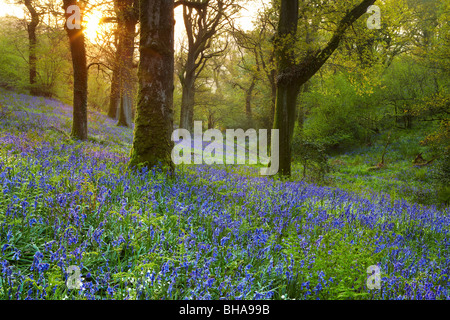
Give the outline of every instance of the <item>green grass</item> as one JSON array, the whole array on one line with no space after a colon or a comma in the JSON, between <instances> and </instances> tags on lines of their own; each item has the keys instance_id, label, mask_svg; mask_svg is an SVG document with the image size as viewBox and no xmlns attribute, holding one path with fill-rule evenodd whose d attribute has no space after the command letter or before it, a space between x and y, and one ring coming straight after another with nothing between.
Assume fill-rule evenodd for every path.
<instances>
[{"instance_id":1,"label":"green grass","mask_svg":"<svg viewBox=\"0 0 450 320\"><path fill-rule=\"evenodd\" d=\"M390 194L392 200L405 199L409 201L421 204L442 206L447 204L441 201L440 194L434 174L436 169L435 162L425 166L414 166L413 161L420 152L426 160L432 159L434 155L430 148L419 144L427 135L431 128L419 124L417 128L406 130L397 129L393 134L385 156L385 167L373 170L380 161L386 142L388 133L381 134L372 146L359 147L349 152L332 156L329 160L331 171L324 180L319 183L347 190L361 194L380 193ZM297 179L301 179L301 165L294 163L293 167L298 172L293 174Z\"/></svg>"}]
</instances>

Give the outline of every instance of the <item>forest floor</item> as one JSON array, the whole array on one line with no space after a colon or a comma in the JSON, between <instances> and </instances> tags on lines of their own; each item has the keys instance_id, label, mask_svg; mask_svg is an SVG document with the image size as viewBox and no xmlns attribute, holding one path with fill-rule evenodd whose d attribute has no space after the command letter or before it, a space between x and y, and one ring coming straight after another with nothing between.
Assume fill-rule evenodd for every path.
<instances>
[{"instance_id":1,"label":"forest floor","mask_svg":"<svg viewBox=\"0 0 450 320\"><path fill-rule=\"evenodd\" d=\"M412 168L410 158L420 152L419 135L411 134L412 140L394 139L387 152L385 170L367 170L378 163L383 147L383 137L372 147L332 157L334 186L322 186L297 180L285 181L259 176L257 167L204 165L179 167L174 178L168 179L164 173L143 168L136 172L127 171L128 156L132 141L133 130L115 126L115 122L96 112L89 113L89 142L77 142L70 139L71 108L57 101L0 91L0 299L450 299L450 209L416 204L411 193L427 193L430 167ZM381 272L380 286L370 289L373 277L368 278L367 269L376 266ZM76 283L77 269L81 271L81 283Z\"/></svg>"}]
</instances>

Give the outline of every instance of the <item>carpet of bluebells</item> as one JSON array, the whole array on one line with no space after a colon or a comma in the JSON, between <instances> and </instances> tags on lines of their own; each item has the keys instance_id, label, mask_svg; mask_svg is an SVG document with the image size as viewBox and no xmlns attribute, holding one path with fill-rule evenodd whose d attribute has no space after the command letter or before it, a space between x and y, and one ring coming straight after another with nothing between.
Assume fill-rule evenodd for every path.
<instances>
[{"instance_id":1,"label":"carpet of bluebells","mask_svg":"<svg viewBox=\"0 0 450 320\"><path fill-rule=\"evenodd\" d=\"M57 101L0 91L0 299L450 299L450 249L450 209L440 210L391 199L385 195L362 196L339 190L296 181L283 181L258 175L258 168L241 166L181 166L174 177L168 177L161 171L142 168L132 172L126 168L132 139L132 130L115 126L115 122L98 113L89 113L89 141L81 143L70 140L71 108ZM381 271L381 289L367 289L367 267L377 265ZM67 286L70 265L81 270L81 286L70 291Z\"/></svg>"}]
</instances>

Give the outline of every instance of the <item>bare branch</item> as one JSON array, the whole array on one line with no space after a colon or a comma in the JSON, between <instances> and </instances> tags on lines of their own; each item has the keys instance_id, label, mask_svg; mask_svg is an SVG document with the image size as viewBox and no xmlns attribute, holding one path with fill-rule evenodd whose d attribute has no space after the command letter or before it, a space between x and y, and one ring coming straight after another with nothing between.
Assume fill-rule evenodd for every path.
<instances>
[{"instance_id":1,"label":"bare branch","mask_svg":"<svg viewBox=\"0 0 450 320\"><path fill-rule=\"evenodd\" d=\"M206 8L208 4L208 2L203 3L190 1L184 0L179 0L174 3L174 6L175 8L181 5L188 7L197 9L198 10L202 10Z\"/></svg>"}]
</instances>

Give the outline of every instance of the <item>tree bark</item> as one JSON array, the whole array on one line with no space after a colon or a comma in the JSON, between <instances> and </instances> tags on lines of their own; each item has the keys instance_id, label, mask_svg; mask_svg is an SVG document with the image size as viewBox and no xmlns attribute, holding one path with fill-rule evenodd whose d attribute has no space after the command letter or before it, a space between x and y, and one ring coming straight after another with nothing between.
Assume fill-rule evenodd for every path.
<instances>
[{"instance_id":1,"label":"tree bark","mask_svg":"<svg viewBox=\"0 0 450 320\"><path fill-rule=\"evenodd\" d=\"M301 104L299 104L298 109L297 120L298 126L301 133L303 131L304 123L306 118L305 113L304 106ZM310 89L310 81L307 81L300 89L302 94L308 93Z\"/></svg>"},{"instance_id":2,"label":"tree bark","mask_svg":"<svg viewBox=\"0 0 450 320\"><path fill-rule=\"evenodd\" d=\"M108 117L117 120L120 106L120 68L121 50L119 47L119 35L118 37L119 30L116 30L115 34L116 50L114 58L113 67L113 71L111 83L110 96L110 100L108 113Z\"/></svg>"},{"instance_id":3,"label":"tree bark","mask_svg":"<svg viewBox=\"0 0 450 320\"><path fill-rule=\"evenodd\" d=\"M25 0L25 4L31 16L31 22L27 24L27 29L29 41L29 71L30 93L35 96L40 91L36 88L37 66L37 58L36 51L37 43L36 30L39 23L39 15L31 4L31 0Z\"/></svg>"},{"instance_id":4,"label":"tree bark","mask_svg":"<svg viewBox=\"0 0 450 320\"><path fill-rule=\"evenodd\" d=\"M131 127L133 120L133 95L135 84L133 72L133 59L134 51L135 27L139 18L139 4L138 0L114 0L114 8L117 16L104 22L112 22L117 23L117 28L115 33L116 45L116 49L113 67L113 74L111 83L110 100L108 116L113 119L118 120L117 125Z\"/></svg>"},{"instance_id":5,"label":"tree bark","mask_svg":"<svg viewBox=\"0 0 450 320\"><path fill-rule=\"evenodd\" d=\"M276 81L273 81L275 82L271 83L271 96L270 115L270 119L271 123L274 123L276 106L276 97L277 93Z\"/></svg>"},{"instance_id":6,"label":"tree bark","mask_svg":"<svg viewBox=\"0 0 450 320\"><path fill-rule=\"evenodd\" d=\"M65 28L69 38L70 48L72 59L74 78L73 116L73 123L71 135L73 138L81 140L87 140L88 136L87 121L87 103L88 75L86 53L83 29L68 29L66 23ZM65 13L66 20L71 16L67 12L67 8L72 5L76 5L76 0L63 0L63 6Z\"/></svg>"},{"instance_id":7,"label":"tree bark","mask_svg":"<svg viewBox=\"0 0 450 320\"><path fill-rule=\"evenodd\" d=\"M257 79L256 76L253 76L250 86L247 90L246 93L246 108L245 108L247 119L249 123L249 125L252 121L252 110L251 103L253 96L253 92L255 88Z\"/></svg>"},{"instance_id":8,"label":"tree bark","mask_svg":"<svg viewBox=\"0 0 450 320\"><path fill-rule=\"evenodd\" d=\"M136 167L141 164L148 167L159 166L165 166L173 170L173 164L171 160L171 153L173 146L171 138L173 127L174 54L174 0L140 0L140 23L141 27L140 42L140 60L138 76L139 80L139 92L133 144L130 162L130 167Z\"/></svg>"},{"instance_id":9,"label":"tree bark","mask_svg":"<svg viewBox=\"0 0 450 320\"><path fill-rule=\"evenodd\" d=\"M279 148L280 152L279 157L279 173L282 175L291 175L291 140L295 115L296 100L300 86L295 80L288 82L279 82L277 86L275 111L274 128L279 130ZM278 64L278 69L280 73L285 72L294 68L294 57L291 49L295 43L295 39L297 30L298 12L298 0L281 0L280 17L277 34L278 49L275 52Z\"/></svg>"},{"instance_id":10,"label":"tree bark","mask_svg":"<svg viewBox=\"0 0 450 320\"><path fill-rule=\"evenodd\" d=\"M195 59L190 51L185 66L185 74L183 75L181 84L182 86L182 99L181 103L180 124L180 128L188 129L189 133L193 131L194 120L193 115L194 115L195 95L196 66Z\"/></svg>"},{"instance_id":11,"label":"tree bark","mask_svg":"<svg viewBox=\"0 0 450 320\"><path fill-rule=\"evenodd\" d=\"M123 81L121 88L122 91L120 99L119 109L118 126L131 127L133 122L132 112L133 106L133 95L132 97L134 87L130 81Z\"/></svg>"},{"instance_id":12,"label":"tree bark","mask_svg":"<svg viewBox=\"0 0 450 320\"><path fill-rule=\"evenodd\" d=\"M138 2L134 0L120 0L119 14L119 28L121 31L119 34L119 42L122 43L121 47L120 92L120 98L118 124L120 126L124 126L131 127L133 121L132 117L134 85L133 68L134 43L135 33L135 27L138 20Z\"/></svg>"}]
</instances>

